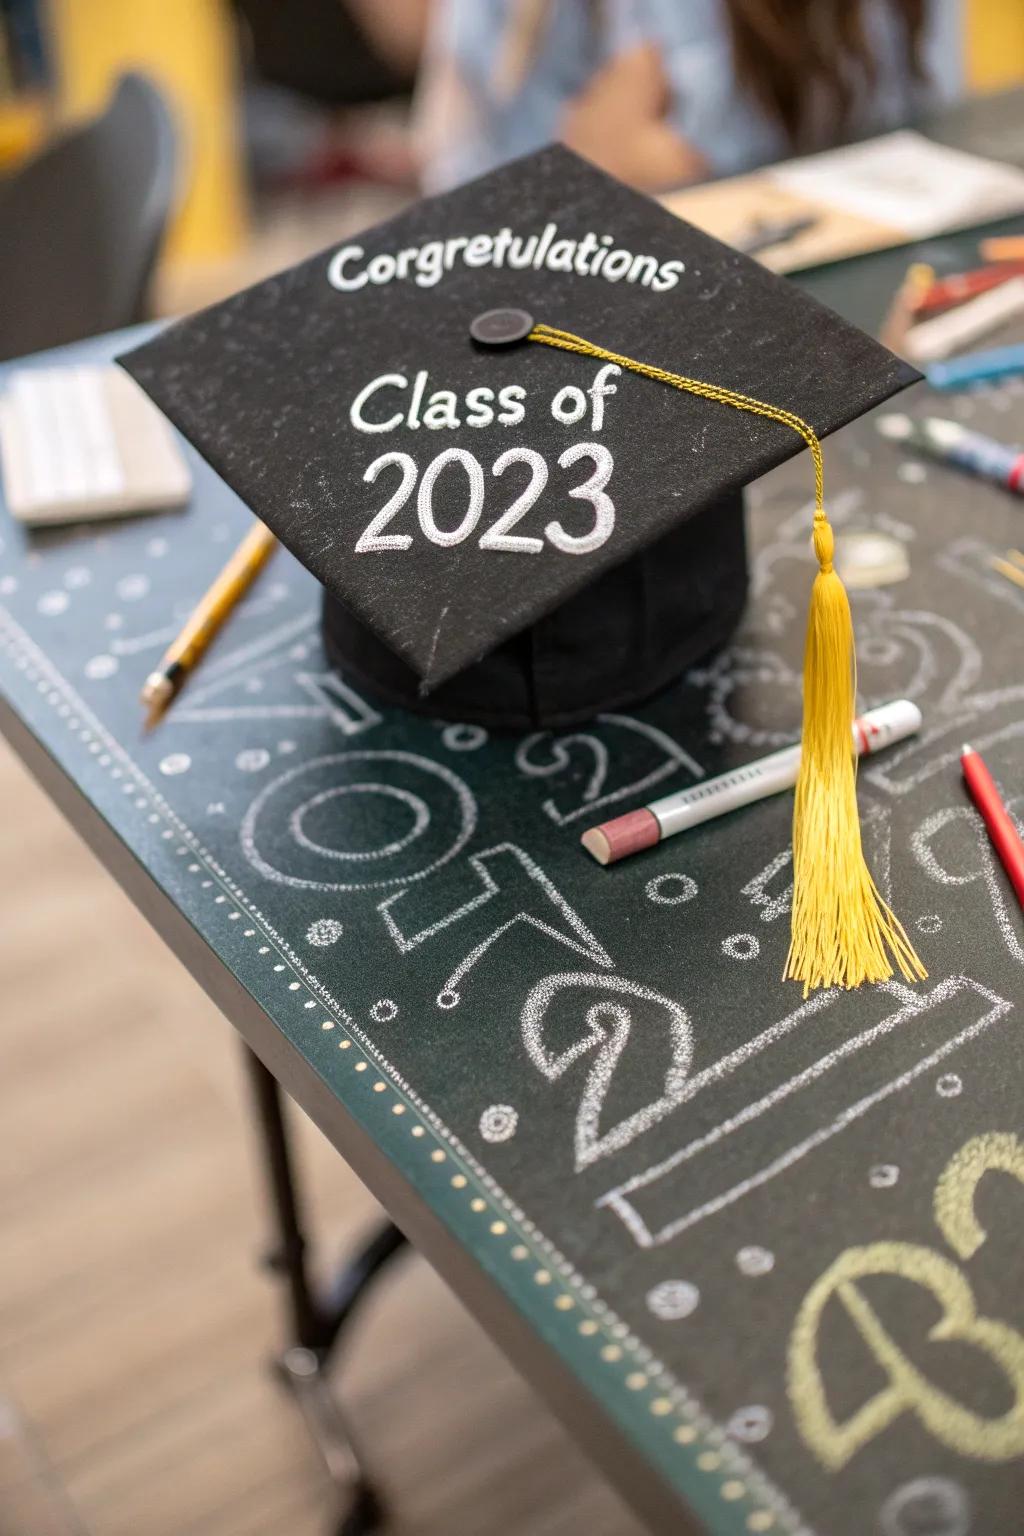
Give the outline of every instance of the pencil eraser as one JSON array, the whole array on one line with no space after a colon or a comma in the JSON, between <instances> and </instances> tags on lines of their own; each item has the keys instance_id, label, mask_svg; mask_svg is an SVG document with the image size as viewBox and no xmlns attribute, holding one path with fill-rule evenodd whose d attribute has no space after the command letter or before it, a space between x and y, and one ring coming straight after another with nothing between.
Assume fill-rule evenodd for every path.
<instances>
[{"instance_id":1,"label":"pencil eraser","mask_svg":"<svg viewBox=\"0 0 1024 1536\"><path fill-rule=\"evenodd\" d=\"M590 829L582 835L581 842L588 852L602 865L610 864L639 851L655 845L660 841L661 831L659 821L649 809L642 808Z\"/></svg>"}]
</instances>

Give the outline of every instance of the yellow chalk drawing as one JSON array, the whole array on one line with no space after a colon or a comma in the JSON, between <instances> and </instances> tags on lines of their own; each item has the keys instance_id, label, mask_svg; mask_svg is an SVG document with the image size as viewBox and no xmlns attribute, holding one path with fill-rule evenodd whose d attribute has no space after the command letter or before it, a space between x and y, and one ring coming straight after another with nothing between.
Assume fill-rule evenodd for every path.
<instances>
[{"instance_id":1,"label":"yellow chalk drawing","mask_svg":"<svg viewBox=\"0 0 1024 1536\"><path fill-rule=\"evenodd\" d=\"M1010 1326L977 1314L973 1291L959 1267L929 1248L896 1242L881 1242L846 1250L811 1288L799 1311L790 1340L787 1385L798 1428L816 1457L828 1471L837 1471L903 1413L913 1413L936 1439L965 1457L992 1462L1007 1461L1024 1453L1024 1336ZM923 1287L937 1300L944 1314L928 1335L936 1343L958 1341L978 1349L1002 1373L1014 1395L1011 1407L998 1418L979 1416L938 1387L909 1360L890 1335L855 1282L878 1274L895 1276ZM889 1383L844 1422L837 1422L829 1408L816 1350L823 1311L832 1297L838 1298Z\"/></svg>"},{"instance_id":2,"label":"yellow chalk drawing","mask_svg":"<svg viewBox=\"0 0 1024 1536\"><path fill-rule=\"evenodd\" d=\"M947 1243L962 1260L969 1260L985 1242L987 1234L974 1213L974 1197L978 1184L987 1172L998 1171L1009 1174L1024 1184L1024 1146L1014 1134L990 1132L971 1139L955 1154L940 1177L934 1194L934 1214L936 1222Z\"/></svg>"}]
</instances>

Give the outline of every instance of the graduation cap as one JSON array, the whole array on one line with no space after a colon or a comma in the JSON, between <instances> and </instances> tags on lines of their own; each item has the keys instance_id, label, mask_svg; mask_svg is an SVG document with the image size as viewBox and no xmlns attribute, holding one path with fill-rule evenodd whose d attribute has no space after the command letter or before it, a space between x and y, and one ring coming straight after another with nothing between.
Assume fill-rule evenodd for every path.
<instances>
[{"instance_id":1,"label":"graduation cap","mask_svg":"<svg viewBox=\"0 0 1024 1536\"><path fill-rule=\"evenodd\" d=\"M923 973L904 933L875 890L861 854L851 737L854 703L852 628L822 500L820 438L919 377L912 368L789 284L555 145L406 212L174 326L119 360L219 473L324 586L324 636L330 658L356 680L406 707L517 728L568 723L654 692L732 632L747 590L741 487L807 445L814 459L818 506L813 533L819 564L807 636L803 767L796 795L794 941L786 972L809 985L856 982Z\"/></svg>"}]
</instances>

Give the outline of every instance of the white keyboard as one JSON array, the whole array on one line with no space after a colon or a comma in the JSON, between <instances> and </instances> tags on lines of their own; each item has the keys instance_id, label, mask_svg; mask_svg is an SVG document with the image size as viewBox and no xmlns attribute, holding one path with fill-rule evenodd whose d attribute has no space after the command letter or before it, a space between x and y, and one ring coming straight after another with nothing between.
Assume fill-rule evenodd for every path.
<instances>
[{"instance_id":1,"label":"white keyboard","mask_svg":"<svg viewBox=\"0 0 1024 1536\"><path fill-rule=\"evenodd\" d=\"M167 421L128 376L115 367L24 368L10 375L7 391L0 401L0 461L5 499L12 516L29 523L55 523L173 507L187 500L190 489L189 471Z\"/></svg>"}]
</instances>

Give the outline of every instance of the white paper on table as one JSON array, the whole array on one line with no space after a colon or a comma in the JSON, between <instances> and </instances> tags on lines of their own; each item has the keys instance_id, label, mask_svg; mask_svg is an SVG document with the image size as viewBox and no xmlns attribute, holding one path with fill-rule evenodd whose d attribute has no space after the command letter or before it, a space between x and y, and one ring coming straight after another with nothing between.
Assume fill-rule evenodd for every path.
<instances>
[{"instance_id":1,"label":"white paper on table","mask_svg":"<svg viewBox=\"0 0 1024 1536\"><path fill-rule=\"evenodd\" d=\"M807 198L907 232L908 238L921 238L962 227L1024 212L1024 170L934 143L913 130L901 130L867 142L790 161L766 172L774 184Z\"/></svg>"}]
</instances>

